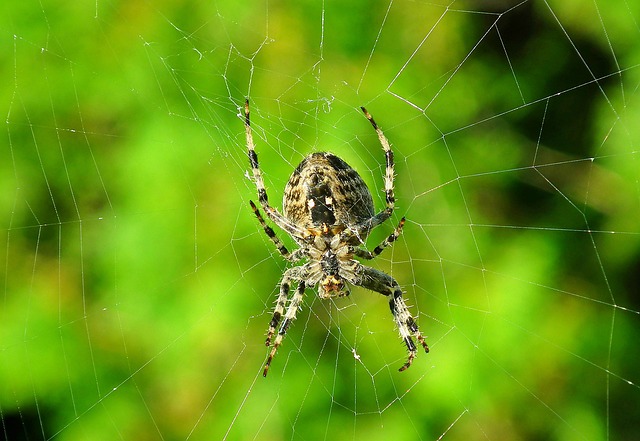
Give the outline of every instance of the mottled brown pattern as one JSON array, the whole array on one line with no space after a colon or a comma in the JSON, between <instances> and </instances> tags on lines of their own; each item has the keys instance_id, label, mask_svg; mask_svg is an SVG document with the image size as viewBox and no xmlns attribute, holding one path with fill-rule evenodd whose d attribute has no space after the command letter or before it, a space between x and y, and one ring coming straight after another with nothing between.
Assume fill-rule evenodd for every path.
<instances>
[{"instance_id":1,"label":"mottled brown pattern","mask_svg":"<svg viewBox=\"0 0 640 441\"><path fill-rule=\"evenodd\" d=\"M313 223L311 211L317 207L310 208L308 200L313 198L313 189L320 189L323 197L332 199L331 207L335 218L335 225L353 226L366 221L375 215L371 193L359 174L341 159L331 153L321 152L308 155L298 166L294 171L285 187L283 208L285 217L297 225L307 228L321 226Z\"/></svg>"}]
</instances>

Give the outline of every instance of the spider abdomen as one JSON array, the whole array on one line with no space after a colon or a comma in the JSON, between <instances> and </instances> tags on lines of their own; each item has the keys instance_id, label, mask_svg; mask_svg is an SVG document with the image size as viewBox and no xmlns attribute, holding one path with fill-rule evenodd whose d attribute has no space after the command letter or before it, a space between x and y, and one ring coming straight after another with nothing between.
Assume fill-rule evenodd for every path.
<instances>
[{"instance_id":1,"label":"spider abdomen","mask_svg":"<svg viewBox=\"0 0 640 441\"><path fill-rule=\"evenodd\" d=\"M304 227L318 227L322 225L340 225L347 226L359 224L368 220L374 215L374 208L371 193L359 174L344 161L331 153L323 152L317 152L309 155L297 166L289 179L284 192L284 215L295 224Z\"/></svg>"}]
</instances>

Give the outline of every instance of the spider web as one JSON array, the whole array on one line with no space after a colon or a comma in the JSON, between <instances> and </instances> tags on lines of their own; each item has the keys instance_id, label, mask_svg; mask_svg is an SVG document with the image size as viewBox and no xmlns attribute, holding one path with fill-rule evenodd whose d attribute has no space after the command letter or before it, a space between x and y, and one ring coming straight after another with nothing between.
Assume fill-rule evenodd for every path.
<instances>
[{"instance_id":1,"label":"spider web","mask_svg":"<svg viewBox=\"0 0 640 441\"><path fill-rule=\"evenodd\" d=\"M632 439L638 432L640 397L636 342L640 335L638 266L640 262L639 1L426 2L393 0L386 2L259 2L232 5L221 2L29 3L5 2L0 21L5 133L0 162L3 273L0 313L0 419L3 439L462 439ZM246 96L251 99L253 130L269 196L276 207L292 169L311 151L330 150L358 170L372 191L377 208L383 207L384 154L358 106L366 105L391 142L395 153L397 210L391 220L372 233L367 242L371 249L389 234L402 216L408 217L402 237L370 264L396 277L432 351L419 354L410 370L396 372L407 358L384 297L355 287L348 298L321 300L310 290L264 380L265 336L281 274L288 267L258 225L247 203L257 195L250 176L240 109ZM276 231L289 248L294 244L283 232Z\"/></svg>"}]
</instances>

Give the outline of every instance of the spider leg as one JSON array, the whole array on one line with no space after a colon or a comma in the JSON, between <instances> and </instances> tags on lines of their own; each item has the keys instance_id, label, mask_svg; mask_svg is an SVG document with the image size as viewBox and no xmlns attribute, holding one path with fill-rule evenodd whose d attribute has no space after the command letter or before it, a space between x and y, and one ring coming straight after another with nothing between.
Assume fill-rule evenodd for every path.
<instances>
[{"instance_id":1,"label":"spider leg","mask_svg":"<svg viewBox=\"0 0 640 441\"><path fill-rule=\"evenodd\" d=\"M363 248L353 247L352 251L358 257L370 260L378 256L384 249L393 244L394 241L401 235L403 227L405 222L404 216L392 234L390 235L372 251Z\"/></svg>"},{"instance_id":2,"label":"spider leg","mask_svg":"<svg viewBox=\"0 0 640 441\"><path fill-rule=\"evenodd\" d=\"M250 115L249 102L247 98L244 106L246 139L248 155L258 193L259 202L262 207L269 218L281 228L293 236L303 237L303 230L297 227L286 218L276 209L270 206L262 173L260 169L252 133L250 122Z\"/></svg>"},{"instance_id":3,"label":"spider leg","mask_svg":"<svg viewBox=\"0 0 640 441\"><path fill-rule=\"evenodd\" d=\"M271 227L267 225L259 210L255 204L250 200L250 204L258 220L264 231L273 243L281 255L287 260L292 262L300 259L304 253L302 249L297 249L290 253L287 249L277 236L274 231Z\"/></svg>"},{"instance_id":4,"label":"spider leg","mask_svg":"<svg viewBox=\"0 0 640 441\"><path fill-rule=\"evenodd\" d=\"M263 372L263 376L266 377L271 363L292 321L296 319L296 312L302 300L304 292L306 286L304 281L299 281L295 292L291 300L279 329L278 334L275 339L273 345L266 362ZM277 309L281 306L280 311L284 310L284 304L281 305L281 301L283 297L284 287L285 281L283 281L281 291L273 318L271 323L267 340L267 347L270 343L270 341L279 320L279 317L276 318L276 314L280 314ZM286 291L288 292L289 285L287 281ZM286 301L286 294L284 294L284 298Z\"/></svg>"},{"instance_id":5,"label":"spider leg","mask_svg":"<svg viewBox=\"0 0 640 441\"><path fill-rule=\"evenodd\" d=\"M412 338L412 336L418 340L426 352L429 353L429 348L407 306L402 297L402 291L396 281L390 276L382 272L372 268L361 265L362 271L362 275L357 284L367 289L380 293L389 297L389 303L390 309L396 323L401 338L405 344L409 353L407 361L398 371L403 371L410 367L417 354L416 346Z\"/></svg>"},{"instance_id":6,"label":"spider leg","mask_svg":"<svg viewBox=\"0 0 640 441\"><path fill-rule=\"evenodd\" d=\"M267 334L265 345L270 347L272 338L275 333L280 320L284 313L285 307L288 299L291 281L299 280L302 278L300 272L301 267L294 267L285 271L280 286L280 291L276 303Z\"/></svg>"},{"instance_id":7,"label":"spider leg","mask_svg":"<svg viewBox=\"0 0 640 441\"><path fill-rule=\"evenodd\" d=\"M386 168L384 182L385 187L386 205L385 209L380 212L370 219L361 224L359 231L368 231L387 220L391 215L395 207L394 184L394 155L388 140L373 118L365 108L361 107L362 111L373 127L376 132L381 145L385 153L386 163Z\"/></svg>"}]
</instances>

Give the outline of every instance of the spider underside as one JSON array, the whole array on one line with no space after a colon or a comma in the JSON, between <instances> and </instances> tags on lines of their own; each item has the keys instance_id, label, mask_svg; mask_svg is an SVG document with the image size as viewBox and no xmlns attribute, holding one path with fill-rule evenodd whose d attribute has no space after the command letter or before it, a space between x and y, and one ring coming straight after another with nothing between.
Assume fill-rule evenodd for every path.
<instances>
[{"instance_id":1,"label":"spider underside","mask_svg":"<svg viewBox=\"0 0 640 441\"><path fill-rule=\"evenodd\" d=\"M388 296L390 309L400 335L408 350L408 359L399 370L403 371L409 367L418 353L412 336L416 338L427 353L429 349L402 297L402 291L396 280L384 272L363 265L353 257L369 260L373 259L400 236L405 220L404 216L393 232L372 251L365 249L364 243L371 230L389 219L394 209L394 171L393 152L384 134L363 106L362 110L376 132L385 154L386 170L384 179L386 206L381 212L375 213L371 193L359 174L341 159L331 153L317 152L309 155L295 168L284 190L283 215L270 205L258 161L251 130L248 99L244 107L247 149L260 204L269 219L293 238L299 247L291 253L267 224L256 205L250 200L251 206L262 228L284 258L291 263L306 259L306 263L287 269L283 275L278 296L267 334L266 345L272 347L264 367L263 376L267 375L272 360L300 306L305 289L319 285L318 294L322 299L349 295L349 285L359 286ZM293 296L288 298L292 284L297 284Z\"/></svg>"}]
</instances>

